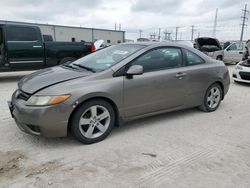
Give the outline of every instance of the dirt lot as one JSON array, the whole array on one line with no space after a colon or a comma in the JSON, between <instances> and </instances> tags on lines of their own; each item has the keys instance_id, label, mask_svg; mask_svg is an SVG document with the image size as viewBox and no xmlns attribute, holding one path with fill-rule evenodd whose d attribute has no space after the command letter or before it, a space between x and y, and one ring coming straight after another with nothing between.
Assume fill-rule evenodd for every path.
<instances>
[{"instance_id":1,"label":"dirt lot","mask_svg":"<svg viewBox=\"0 0 250 188\"><path fill-rule=\"evenodd\" d=\"M0 73L0 187L118 187L210 187L250 187L250 85L232 83L228 94L218 110L213 113L206 113L193 109L156 116L129 123L120 128L115 128L107 139L94 145L82 145L71 137L55 139L46 139L25 134L18 129L10 115L6 103L15 89L17 81L29 72L21 72L17 73Z\"/></svg>"}]
</instances>

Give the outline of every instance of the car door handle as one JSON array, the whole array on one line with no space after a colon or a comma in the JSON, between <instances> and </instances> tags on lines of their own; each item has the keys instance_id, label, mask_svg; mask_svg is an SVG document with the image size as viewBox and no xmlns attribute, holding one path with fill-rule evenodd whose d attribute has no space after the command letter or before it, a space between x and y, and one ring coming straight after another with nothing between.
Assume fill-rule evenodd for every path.
<instances>
[{"instance_id":1,"label":"car door handle","mask_svg":"<svg viewBox=\"0 0 250 188\"><path fill-rule=\"evenodd\" d=\"M181 79L187 75L188 74L180 72L176 74L175 77Z\"/></svg>"},{"instance_id":2,"label":"car door handle","mask_svg":"<svg viewBox=\"0 0 250 188\"><path fill-rule=\"evenodd\" d=\"M239 54L243 54L243 52L239 52Z\"/></svg>"},{"instance_id":3,"label":"car door handle","mask_svg":"<svg viewBox=\"0 0 250 188\"><path fill-rule=\"evenodd\" d=\"M42 48L42 46L40 45L37 45L33 46L33 48Z\"/></svg>"}]
</instances>

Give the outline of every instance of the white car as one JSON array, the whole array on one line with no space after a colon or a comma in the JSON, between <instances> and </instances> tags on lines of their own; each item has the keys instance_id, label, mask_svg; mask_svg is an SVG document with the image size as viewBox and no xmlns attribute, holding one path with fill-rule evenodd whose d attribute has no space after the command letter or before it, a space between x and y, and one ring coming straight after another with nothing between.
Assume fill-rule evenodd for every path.
<instances>
[{"instance_id":1,"label":"white car","mask_svg":"<svg viewBox=\"0 0 250 188\"><path fill-rule=\"evenodd\" d=\"M195 39L194 47L207 55L217 60L221 60L222 62L223 58L224 52L222 47L219 42L216 38L202 37Z\"/></svg>"},{"instance_id":2,"label":"white car","mask_svg":"<svg viewBox=\"0 0 250 188\"><path fill-rule=\"evenodd\" d=\"M237 82L239 82L250 83L250 60L246 60L248 61L242 61L240 62L236 65L234 70L233 71L233 80Z\"/></svg>"},{"instance_id":3,"label":"white car","mask_svg":"<svg viewBox=\"0 0 250 188\"><path fill-rule=\"evenodd\" d=\"M239 42L234 42L232 43L224 49L224 54L223 61L226 63L236 63L241 61L243 57L243 55L245 48L245 42L237 41Z\"/></svg>"}]
</instances>

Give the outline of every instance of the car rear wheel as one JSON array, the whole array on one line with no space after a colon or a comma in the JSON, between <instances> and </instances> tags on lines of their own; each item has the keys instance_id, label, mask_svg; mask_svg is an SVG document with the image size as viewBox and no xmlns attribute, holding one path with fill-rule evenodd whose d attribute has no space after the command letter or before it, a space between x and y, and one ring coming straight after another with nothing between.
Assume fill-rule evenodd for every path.
<instances>
[{"instance_id":1,"label":"car rear wheel","mask_svg":"<svg viewBox=\"0 0 250 188\"><path fill-rule=\"evenodd\" d=\"M104 100L96 99L98 100L92 100L85 103L74 113L71 122L71 131L74 136L81 142L85 144L90 144L98 142L106 138L110 133L114 125L115 121L115 113L113 108L109 103Z\"/></svg>"},{"instance_id":2,"label":"car rear wheel","mask_svg":"<svg viewBox=\"0 0 250 188\"><path fill-rule=\"evenodd\" d=\"M220 55L216 57L216 60L222 61L223 60L222 55L221 57Z\"/></svg>"},{"instance_id":3,"label":"car rear wheel","mask_svg":"<svg viewBox=\"0 0 250 188\"><path fill-rule=\"evenodd\" d=\"M61 59L59 63L59 64L70 63L76 60L75 58L71 57L66 57L62 59Z\"/></svg>"},{"instance_id":4,"label":"car rear wheel","mask_svg":"<svg viewBox=\"0 0 250 188\"><path fill-rule=\"evenodd\" d=\"M222 94L222 89L220 85L216 83L216 84L211 85L207 90L203 100L203 104L200 107L201 110L207 112L212 112L216 110L219 106L222 98L223 92Z\"/></svg>"}]
</instances>

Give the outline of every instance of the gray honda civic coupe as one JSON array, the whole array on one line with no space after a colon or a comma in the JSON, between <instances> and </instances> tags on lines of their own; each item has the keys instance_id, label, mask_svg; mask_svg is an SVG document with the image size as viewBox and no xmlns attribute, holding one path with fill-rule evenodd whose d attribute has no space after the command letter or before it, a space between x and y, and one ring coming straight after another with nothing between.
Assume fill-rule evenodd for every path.
<instances>
[{"instance_id":1,"label":"gray honda civic coupe","mask_svg":"<svg viewBox=\"0 0 250 188\"><path fill-rule=\"evenodd\" d=\"M89 144L101 141L109 135L113 127L135 119L162 113L184 109L188 108L197 107L206 112L212 112L217 109L229 90L230 80L227 67L220 61L214 60L195 49L190 47L172 42L162 43L131 43L115 45L96 52L79 59L75 61L38 71L26 76L18 83L18 87L12 96L11 101L8 102L11 114L20 129L30 134L48 137L64 137L70 132L82 143Z\"/></svg>"}]
</instances>

